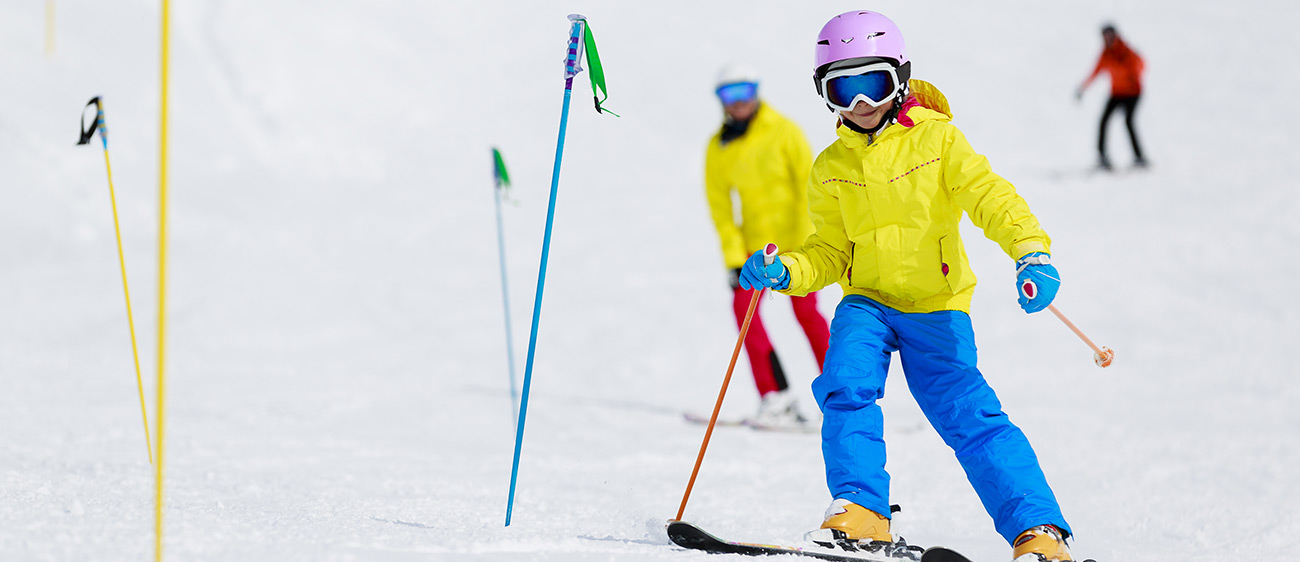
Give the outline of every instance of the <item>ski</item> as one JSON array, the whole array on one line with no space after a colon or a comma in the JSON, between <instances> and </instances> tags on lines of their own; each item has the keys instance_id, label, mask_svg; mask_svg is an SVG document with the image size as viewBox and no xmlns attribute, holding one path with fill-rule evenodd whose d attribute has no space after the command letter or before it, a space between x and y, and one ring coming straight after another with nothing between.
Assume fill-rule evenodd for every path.
<instances>
[{"instance_id":1,"label":"ski","mask_svg":"<svg viewBox=\"0 0 1300 562\"><path fill-rule=\"evenodd\" d=\"M890 562L888 559L854 555L848 553L816 547L802 548L798 547L725 541L709 533L690 523L679 521L671 521L668 526L667 533L672 542L685 548L720 554L736 554L754 556L794 555L841 562Z\"/></svg>"},{"instance_id":2,"label":"ski","mask_svg":"<svg viewBox=\"0 0 1300 562\"><path fill-rule=\"evenodd\" d=\"M921 562L973 562L968 558L952 549L941 547L932 547L925 550L921 558ZM1081 562L1094 562L1096 560L1088 559Z\"/></svg>"},{"instance_id":3,"label":"ski","mask_svg":"<svg viewBox=\"0 0 1300 562\"><path fill-rule=\"evenodd\" d=\"M684 412L683 417L686 421L695 424L707 425L710 420L710 416L706 415L702 415L694 412ZM748 419L727 419L719 418L714 425L718 427L740 427L748 425Z\"/></svg>"},{"instance_id":4,"label":"ski","mask_svg":"<svg viewBox=\"0 0 1300 562\"><path fill-rule=\"evenodd\" d=\"M921 562L972 562L965 556L953 550L942 547L931 547L925 551L921 558Z\"/></svg>"},{"instance_id":5,"label":"ski","mask_svg":"<svg viewBox=\"0 0 1300 562\"><path fill-rule=\"evenodd\" d=\"M752 429L759 431L787 433L819 434L821 430L820 424L807 422L791 425L769 425L753 421L749 421L745 424Z\"/></svg>"},{"instance_id":6,"label":"ski","mask_svg":"<svg viewBox=\"0 0 1300 562\"><path fill-rule=\"evenodd\" d=\"M1076 179L1086 179L1090 180L1095 178L1114 177L1141 174L1151 169L1149 164L1143 165L1133 165L1126 167L1115 167L1107 168L1095 165L1087 168L1056 169L1046 171L1044 175L1048 180L1057 181Z\"/></svg>"},{"instance_id":7,"label":"ski","mask_svg":"<svg viewBox=\"0 0 1300 562\"><path fill-rule=\"evenodd\" d=\"M812 434L820 432L820 425L811 423L804 423L796 425L771 425L759 423L747 418L741 419L720 419L715 422L715 427L747 427L757 431ZM689 423L704 425L709 423L710 417L691 412L685 412L682 417Z\"/></svg>"}]
</instances>

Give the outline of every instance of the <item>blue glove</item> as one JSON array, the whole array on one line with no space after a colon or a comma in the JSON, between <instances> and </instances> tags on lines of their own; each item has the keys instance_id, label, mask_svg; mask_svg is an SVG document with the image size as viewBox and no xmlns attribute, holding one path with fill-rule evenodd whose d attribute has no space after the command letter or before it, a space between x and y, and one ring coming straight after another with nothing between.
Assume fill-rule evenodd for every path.
<instances>
[{"instance_id":1,"label":"blue glove","mask_svg":"<svg viewBox=\"0 0 1300 562\"><path fill-rule=\"evenodd\" d=\"M1034 252L1021 257L1017 262L1017 286L1019 294L1018 304L1028 313L1033 313L1046 309L1053 301L1060 287L1060 277L1058 271L1050 262L1050 254L1039 252Z\"/></svg>"},{"instance_id":2,"label":"blue glove","mask_svg":"<svg viewBox=\"0 0 1300 562\"><path fill-rule=\"evenodd\" d=\"M741 287L747 290L770 288L777 290L788 288L790 281L790 276L779 256L775 256L772 265L764 265L764 251L759 251L751 255L741 269L739 282Z\"/></svg>"}]
</instances>

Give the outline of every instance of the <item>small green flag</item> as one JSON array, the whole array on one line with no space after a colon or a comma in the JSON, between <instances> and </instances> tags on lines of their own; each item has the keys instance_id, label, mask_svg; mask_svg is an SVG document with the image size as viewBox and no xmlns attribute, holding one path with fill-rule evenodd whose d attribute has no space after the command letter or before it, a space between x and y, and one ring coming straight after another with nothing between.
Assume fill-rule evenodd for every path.
<instances>
[{"instance_id":1,"label":"small green flag","mask_svg":"<svg viewBox=\"0 0 1300 562\"><path fill-rule=\"evenodd\" d=\"M584 41L589 67L589 73L592 86L595 108L598 113L602 112L609 113L617 117L620 115L602 107L602 103L607 100L608 96L604 73L590 25L589 21L584 20Z\"/></svg>"},{"instance_id":2,"label":"small green flag","mask_svg":"<svg viewBox=\"0 0 1300 562\"><path fill-rule=\"evenodd\" d=\"M495 188L510 187L510 181L508 173L501 154L497 148L492 149L494 164L494 172Z\"/></svg>"}]
</instances>

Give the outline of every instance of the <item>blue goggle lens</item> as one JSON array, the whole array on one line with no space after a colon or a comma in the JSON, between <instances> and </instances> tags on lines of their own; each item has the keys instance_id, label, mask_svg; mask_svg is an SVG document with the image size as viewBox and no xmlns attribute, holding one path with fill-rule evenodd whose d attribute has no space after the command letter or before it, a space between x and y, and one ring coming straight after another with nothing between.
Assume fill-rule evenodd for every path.
<instances>
[{"instance_id":1,"label":"blue goggle lens","mask_svg":"<svg viewBox=\"0 0 1300 562\"><path fill-rule=\"evenodd\" d=\"M723 105L728 105L739 102L746 102L755 99L757 95L757 84L753 83L737 83L725 85L717 89L717 94L720 100Z\"/></svg>"},{"instance_id":2,"label":"blue goggle lens","mask_svg":"<svg viewBox=\"0 0 1300 562\"><path fill-rule=\"evenodd\" d=\"M863 74L836 77L826 83L826 95L829 102L842 107L851 107L855 97L860 94L876 102L883 102L895 91L895 85L890 73L885 71L875 71Z\"/></svg>"}]
</instances>

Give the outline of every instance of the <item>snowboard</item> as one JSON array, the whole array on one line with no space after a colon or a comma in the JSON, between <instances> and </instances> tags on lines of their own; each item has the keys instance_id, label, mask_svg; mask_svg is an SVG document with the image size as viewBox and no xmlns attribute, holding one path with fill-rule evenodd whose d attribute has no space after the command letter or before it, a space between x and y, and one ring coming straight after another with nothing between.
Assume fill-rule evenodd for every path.
<instances>
[{"instance_id":1,"label":"snowboard","mask_svg":"<svg viewBox=\"0 0 1300 562\"><path fill-rule=\"evenodd\" d=\"M721 554L735 554L756 556L793 555L840 562L896 562L898 559L860 555L813 546L805 548L786 546L725 541L701 529L693 524L681 521L670 521L667 530L668 536L673 543L685 548Z\"/></svg>"}]
</instances>

